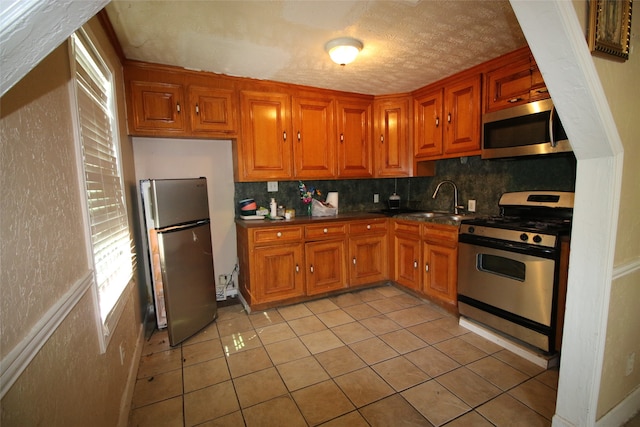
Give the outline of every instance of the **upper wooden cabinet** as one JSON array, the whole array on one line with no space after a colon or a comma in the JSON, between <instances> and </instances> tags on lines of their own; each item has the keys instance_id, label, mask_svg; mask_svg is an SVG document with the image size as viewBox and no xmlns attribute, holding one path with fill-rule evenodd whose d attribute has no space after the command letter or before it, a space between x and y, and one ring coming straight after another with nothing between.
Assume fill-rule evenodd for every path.
<instances>
[{"instance_id":1,"label":"upper wooden cabinet","mask_svg":"<svg viewBox=\"0 0 640 427\"><path fill-rule=\"evenodd\" d=\"M497 59L491 62L491 69L486 73L485 84L485 112L490 112L543 99L549 98L549 94L541 74L529 49L525 47Z\"/></svg>"},{"instance_id":2,"label":"upper wooden cabinet","mask_svg":"<svg viewBox=\"0 0 640 427\"><path fill-rule=\"evenodd\" d=\"M375 117L373 142L375 158L375 176L380 177L406 177L411 176L412 164L412 147L410 139L410 106L411 99L408 95L400 97L379 97L374 100L374 107Z\"/></svg>"},{"instance_id":3,"label":"upper wooden cabinet","mask_svg":"<svg viewBox=\"0 0 640 427\"><path fill-rule=\"evenodd\" d=\"M294 140L293 144L294 176L300 179L314 178L319 179L335 178L337 165L336 156L335 109L335 100L330 97L293 97L292 101L293 109L293 122Z\"/></svg>"},{"instance_id":4,"label":"upper wooden cabinet","mask_svg":"<svg viewBox=\"0 0 640 427\"><path fill-rule=\"evenodd\" d=\"M414 97L414 155L416 159L427 158L444 158L478 154L480 149L481 82L481 75L475 73L467 76L457 77L427 88L416 93Z\"/></svg>"},{"instance_id":5,"label":"upper wooden cabinet","mask_svg":"<svg viewBox=\"0 0 640 427\"><path fill-rule=\"evenodd\" d=\"M443 125L442 121L443 107L443 91L441 87L428 92L422 93L414 98L414 156L418 158L437 156L441 155L443 151Z\"/></svg>"},{"instance_id":6,"label":"upper wooden cabinet","mask_svg":"<svg viewBox=\"0 0 640 427\"><path fill-rule=\"evenodd\" d=\"M128 88L130 92L128 108L129 112L128 117L129 133L135 135L156 134L173 134L182 135L186 133L186 123L184 110L184 88L182 84L151 82L133 80L129 82Z\"/></svg>"},{"instance_id":7,"label":"upper wooden cabinet","mask_svg":"<svg viewBox=\"0 0 640 427\"><path fill-rule=\"evenodd\" d=\"M444 90L444 118L446 118L445 133L443 144L445 155L465 155L478 154L480 149L481 127L481 76L478 74L446 86Z\"/></svg>"},{"instance_id":8,"label":"upper wooden cabinet","mask_svg":"<svg viewBox=\"0 0 640 427\"><path fill-rule=\"evenodd\" d=\"M194 133L233 134L237 133L236 104L236 96L233 90L211 88L199 86L188 86L188 94L191 122L191 129Z\"/></svg>"},{"instance_id":9,"label":"upper wooden cabinet","mask_svg":"<svg viewBox=\"0 0 640 427\"><path fill-rule=\"evenodd\" d=\"M292 138L290 126L290 96L283 93L271 93L252 91L242 91L240 95L242 132L242 137L237 144L237 161L238 173L240 180L270 180L277 179L288 180L293 178L292 157Z\"/></svg>"},{"instance_id":10,"label":"upper wooden cabinet","mask_svg":"<svg viewBox=\"0 0 640 427\"><path fill-rule=\"evenodd\" d=\"M373 176L371 137L372 113L372 101L357 99L339 98L337 104L338 173L338 178L369 178Z\"/></svg>"},{"instance_id":11,"label":"upper wooden cabinet","mask_svg":"<svg viewBox=\"0 0 640 427\"><path fill-rule=\"evenodd\" d=\"M196 137L224 138L233 137L237 134L237 113L236 92L230 88L221 88L219 82L210 77L206 77L134 64L128 64L123 67L127 100L128 126L130 135L147 136Z\"/></svg>"}]
</instances>

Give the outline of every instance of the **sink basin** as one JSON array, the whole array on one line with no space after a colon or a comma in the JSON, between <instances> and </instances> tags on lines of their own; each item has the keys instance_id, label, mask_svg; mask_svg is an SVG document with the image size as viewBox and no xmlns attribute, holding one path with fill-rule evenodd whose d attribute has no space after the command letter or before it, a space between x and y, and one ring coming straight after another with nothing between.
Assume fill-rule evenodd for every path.
<instances>
[{"instance_id":1,"label":"sink basin","mask_svg":"<svg viewBox=\"0 0 640 427\"><path fill-rule=\"evenodd\" d=\"M423 212L418 212L405 214L404 216L411 217L417 219L428 219L435 218L454 221L460 221L466 217L462 214L456 214L448 212L428 211Z\"/></svg>"}]
</instances>

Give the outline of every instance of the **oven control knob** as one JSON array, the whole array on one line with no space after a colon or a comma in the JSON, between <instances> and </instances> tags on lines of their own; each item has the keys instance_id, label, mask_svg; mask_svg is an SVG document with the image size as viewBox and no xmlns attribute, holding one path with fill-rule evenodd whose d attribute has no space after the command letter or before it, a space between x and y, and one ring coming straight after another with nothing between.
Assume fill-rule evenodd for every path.
<instances>
[{"instance_id":1,"label":"oven control knob","mask_svg":"<svg viewBox=\"0 0 640 427\"><path fill-rule=\"evenodd\" d=\"M528 235L526 233L522 233L520 236L520 240L525 241L529 240L528 239Z\"/></svg>"},{"instance_id":2,"label":"oven control knob","mask_svg":"<svg viewBox=\"0 0 640 427\"><path fill-rule=\"evenodd\" d=\"M473 226L469 226L468 229L468 233L473 234L475 231L475 227Z\"/></svg>"},{"instance_id":3,"label":"oven control knob","mask_svg":"<svg viewBox=\"0 0 640 427\"><path fill-rule=\"evenodd\" d=\"M543 240L542 239L539 235L535 235L533 238L533 240L535 243L539 243Z\"/></svg>"}]
</instances>

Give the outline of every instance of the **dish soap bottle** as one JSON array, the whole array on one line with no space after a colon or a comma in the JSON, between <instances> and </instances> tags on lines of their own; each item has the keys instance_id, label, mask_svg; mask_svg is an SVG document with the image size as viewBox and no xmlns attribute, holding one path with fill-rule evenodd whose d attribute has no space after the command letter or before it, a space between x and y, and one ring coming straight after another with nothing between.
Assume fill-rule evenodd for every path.
<instances>
[{"instance_id":1,"label":"dish soap bottle","mask_svg":"<svg viewBox=\"0 0 640 427\"><path fill-rule=\"evenodd\" d=\"M270 217L275 218L277 215L277 204L275 198L271 198L270 205Z\"/></svg>"}]
</instances>

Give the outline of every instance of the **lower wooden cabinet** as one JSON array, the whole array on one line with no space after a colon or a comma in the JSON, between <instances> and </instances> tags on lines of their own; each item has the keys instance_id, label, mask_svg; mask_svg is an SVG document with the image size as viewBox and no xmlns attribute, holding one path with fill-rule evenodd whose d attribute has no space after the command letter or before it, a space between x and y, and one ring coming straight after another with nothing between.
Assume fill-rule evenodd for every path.
<instances>
[{"instance_id":1,"label":"lower wooden cabinet","mask_svg":"<svg viewBox=\"0 0 640 427\"><path fill-rule=\"evenodd\" d=\"M430 299L446 306L453 307L457 306L457 243L458 227L432 223L423 223L412 221L395 220L393 224L393 257L394 267L393 280L405 287L425 295Z\"/></svg>"},{"instance_id":2,"label":"lower wooden cabinet","mask_svg":"<svg viewBox=\"0 0 640 427\"><path fill-rule=\"evenodd\" d=\"M349 285L354 286L366 284L388 279L388 254L387 219L380 220L360 221L350 223L349 240Z\"/></svg>"},{"instance_id":3,"label":"lower wooden cabinet","mask_svg":"<svg viewBox=\"0 0 640 427\"><path fill-rule=\"evenodd\" d=\"M254 248L252 268L260 279L260 285L254 287L254 293L256 300L264 303L302 296L305 294L305 286L304 273L302 269L304 259L303 255L304 251L302 242L295 244L281 244Z\"/></svg>"},{"instance_id":4,"label":"lower wooden cabinet","mask_svg":"<svg viewBox=\"0 0 640 427\"><path fill-rule=\"evenodd\" d=\"M380 218L365 220L325 221L302 225L283 225L253 227L237 224L238 254L240 267L239 280L240 291L252 309L262 309L286 302L290 303L348 288L378 283L389 279L448 308L455 308L457 304L457 245L458 227L434 223Z\"/></svg>"},{"instance_id":5,"label":"lower wooden cabinet","mask_svg":"<svg viewBox=\"0 0 640 427\"><path fill-rule=\"evenodd\" d=\"M393 247L394 255L394 269L393 280L403 286L416 291L421 291L422 252L422 241L420 236L421 224L415 221L394 221Z\"/></svg>"},{"instance_id":6,"label":"lower wooden cabinet","mask_svg":"<svg viewBox=\"0 0 640 427\"><path fill-rule=\"evenodd\" d=\"M377 218L366 221L331 221L302 225L282 225L262 227L247 227L237 224L236 229L240 269L239 284L240 291L247 302L254 309L261 309L276 305L280 302L291 302L356 286L369 284L388 279L387 218Z\"/></svg>"},{"instance_id":7,"label":"lower wooden cabinet","mask_svg":"<svg viewBox=\"0 0 640 427\"><path fill-rule=\"evenodd\" d=\"M322 241L306 243L305 247L306 273L306 295L315 295L337 290L347 287L345 262L346 260L345 241L342 240L330 241Z\"/></svg>"},{"instance_id":8,"label":"lower wooden cabinet","mask_svg":"<svg viewBox=\"0 0 640 427\"><path fill-rule=\"evenodd\" d=\"M432 299L451 306L457 306L457 257L458 227L431 223L423 223L422 228L424 276L423 277L423 292Z\"/></svg>"}]
</instances>

